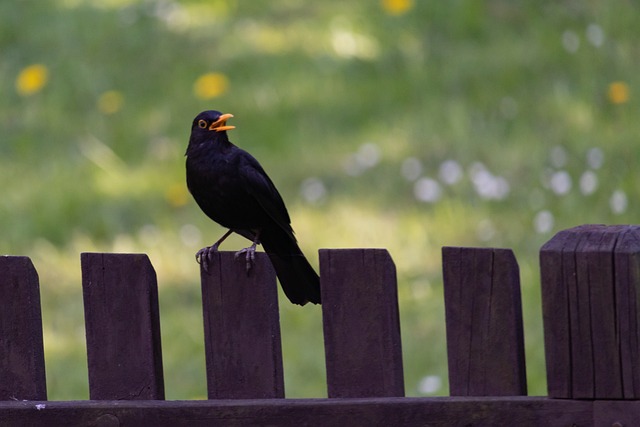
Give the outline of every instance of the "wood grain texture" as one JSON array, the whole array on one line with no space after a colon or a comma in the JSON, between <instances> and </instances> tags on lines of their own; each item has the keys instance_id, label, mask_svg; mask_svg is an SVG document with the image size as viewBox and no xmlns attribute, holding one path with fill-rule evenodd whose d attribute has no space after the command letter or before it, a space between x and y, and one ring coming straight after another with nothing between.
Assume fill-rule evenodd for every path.
<instances>
[{"instance_id":1,"label":"wood grain texture","mask_svg":"<svg viewBox=\"0 0 640 427\"><path fill-rule=\"evenodd\" d=\"M208 393L209 399L270 398L284 398L284 382L276 276L266 253L256 253L255 264L248 275L245 269L245 262L234 260L234 252L216 252L211 258L209 272L201 270Z\"/></svg>"},{"instance_id":2,"label":"wood grain texture","mask_svg":"<svg viewBox=\"0 0 640 427\"><path fill-rule=\"evenodd\" d=\"M512 251L508 249L443 247L443 270L450 392L451 396L494 396L523 395L527 392L519 274L519 268Z\"/></svg>"},{"instance_id":3,"label":"wood grain texture","mask_svg":"<svg viewBox=\"0 0 640 427\"><path fill-rule=\"evenodd\" d=\"M545 350L548 393L550 397L565 398L571 398L573 385L572 379L571 350L571 333L569 288L575 288L575 267L570 269L568 264L573 258L565 259L564 250L567 245L567 254L572 255L575 250L575 245L568 231L561 231L541 248L539 257L540 261ZM573 249L568 247L573 242ZM565 270L568 274L565 278Z\"/></svg>"},{"instance_id":4,"label":"wood grain texture","mask_svg":"<svg viewBox=\"0 0 640 427\"><path fill-rule=\"evenodd\" d=\"M640 227L630 227L619 237L615 250L614 258L615 272L615 287L617 324L617 339L619 343L621 376L622 380L622 391L625 399L640 399L640 313L638 306L640 299Z\"/></svg>"},{"instance_id":5,"label":"wood grain texture","mask_svg":"<svg viewBox=\"0 0 640 427\"><path fill-rule=\"evenodd\" d=\"M630 427L640 426L640 401L610 400L593 401L594 409L593 426Z\"/></svg>"},{"instance_id":6,"label":"wood grain texture","mask_svg":"<svg viewBox=\"0 0 640 427\"><path fill-rule=\"evenodd\" d=\"M588 316L590 320L591 349L593 364L593 396L581 396L578 390L574 390L574 397L589 397L611 399L622 398L622 382L616 320L614 251L619 235L625 230L617 226L599 227L589 235L578 248L577 256L578 277L581 295L586 294L588 304L583 305L590 310L581 319ZM585 334L584 341L588 340Z\"/></svg>"},{"instance_id":7,"label":"wood grain texture","mask_svg":"<svg viewBox=\"0 0 640 427\"><path fill-rule=\"evenodd\" d=\"M565 398L604 399L639 399L638 388L640 384L638 344L638 289L640 285L639 260L640 251L639 226L625 226L584 225L560 232L542 247L540 255L543 313L549 396Z\"/></svg>"},{"instance_id":8,"label":"wood grain texture","mask_svg":"<svg viewBox=\"0 0 640 427\"><path fill-rule=\"evenodd\" d=\"M589 401L579 401L524 397L500 398L481 398L444 397L440 398L294 399L179 401L95 401L73 402L42 402L39 410L36 406L39 402L0 402L0 415L5 427L19 426L40 427L62 426L69 427L101 426L105 427L118 426L152 427L267 426L296 427L300 426L351 427L427 426L436 427L466 426L483 427L507 426L530 427L564 427L611 426L612 424L594 424L593 419L593 403ZM637 406L637 402L619 402L615 408L624 413L631 404Z\"/></svg>"},{"instance_id":9,"label":"wood grain texture","mask_svg":"<svg viewBox=\"0 0 640 427\"><path fill-rule=\"evenodd\" d=\"M30 259L22 256L0 256L0 301L2 305L0 312L0 400L43 400L47 399L40 296L38 275Z\"/></svg>"},{"instance_id":10,"label":"wood grain texture","mask_svg":"<svg viewBox=\"0 0 640 427\"><path fill-rule=\"evenodd\" d=\"M99 400L112 399L164 399L164 382L163 378L158 299L156 275L147 255L141 254L82 253L81 260L90 398Z\"/></svg>"},{"instance_id":11,"label":"wood grain texture","mask_svg":"<svg viewBox=\"0 0 640 427\"><path fill-rule=\"evenodd\" d=\"M323 249L319 251L324 338L328 393L329 397L404 396L404 391L401 340L395 265L387 251L382 249Z\"/></svg>"}]
</instances>

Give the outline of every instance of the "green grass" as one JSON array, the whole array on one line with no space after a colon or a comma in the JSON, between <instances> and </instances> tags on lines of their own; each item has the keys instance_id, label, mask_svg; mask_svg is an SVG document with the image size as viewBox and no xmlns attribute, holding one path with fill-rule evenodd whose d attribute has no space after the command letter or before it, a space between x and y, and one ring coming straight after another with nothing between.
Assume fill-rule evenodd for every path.
<instances>
[{"instance_id":1,"label":"green grass","mask_svg":"<svg viewBox=\"0 0 640 427\"><path fill-rule=\"evenodd\" d=\"M305 2L286 0L263 2L33 0L0 4L0 127L0 182L4 183L0 207L0 252L30 255L40 274L49 396L53 399L79 399L88 397L79 262L79 252L97 250L148 253L158 273L167 398L205 397L201 311L195 250L217 239L223 230L208 221L184 191L184 155L191 119L202 109L214 108L235 114L232 140L258 157L285 196L301 246L316 265L318 247L387 247L397 264L407 393L416 396L420 379L431 374L442 378L441 395L447 392L440 247L447 245L513 247L521 267L529 394L546 394L537 252L557 230L584 223L634 223L637 209L638 68L638 7L629 1L591 2L486 1L416 2L407 13L393 17L377 2ZM296 397L325 396L320 308L294 308L282 298L281 307L287 396ZM442 195L434 204L417 201L413 182L401 176L402 163L411 156L422 164L420 176L439 180ZM507 197L492 201L480 196L471 179L478 162L509 185ZM36 62L48 68L49 78L42 90L26 97L17 92L14 83L21 70ZM223 73L229 80L228 90L214 100L195 97L192 84L207 72ZM105 115L97 106L102 93L115 89L125 100L120 111ZM455 160L465 172L460 181L447 186L437 174L445 160ZM349 174L344 165L356 163L363 144L377 148L378 160ZM300 188L307 178L317 178L327 193L314 204L306 200ZM567 171L573 184L567 194L556 194L548 179L557 171ZM617 105L607 96L611 82L626 83L630 97ZM580 191L579 178L589 169L598 177L598 187L591 193ZM554 218L552 227L539 233L532 224L540 211L548 211ZM615 190L626 194L627 209L613 213L609 203ZM587 163L587 154L595 147L605 158L601 168ZM226 249L241 247L245 242L235 238Z\"/></svg>"}]
</instances>

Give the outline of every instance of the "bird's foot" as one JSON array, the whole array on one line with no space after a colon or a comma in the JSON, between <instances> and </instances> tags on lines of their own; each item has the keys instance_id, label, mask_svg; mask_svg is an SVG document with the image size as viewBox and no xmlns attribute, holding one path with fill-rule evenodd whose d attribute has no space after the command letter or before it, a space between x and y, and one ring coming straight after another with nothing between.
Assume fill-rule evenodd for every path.
<instances>
[{"instance_id":1,"label":"bird's foot","mask_svg":"<svg viewBox=\"0 0 640 427\"><path fill-rule=\"evenodd\" d=\"M246 269L247 274L249 273L253 265L255 259L255 255L257 243L253 243L250 247L245 248L235 253L235 259L237 259L244 254L245 255Z\"/></svg>"},{"instance_id":2,"label":"bird's foot","mask_svg":"<svg viewBox=\"0 0 640 427\"><path fill-rule=\"evenodd\" d=\"M195 256L197 261L202 267L207 274L209 270L209 264L211 260L211 255L218 251L219 243L214 244L214 245L200 249Z\"/></svg>"}]
</instances>

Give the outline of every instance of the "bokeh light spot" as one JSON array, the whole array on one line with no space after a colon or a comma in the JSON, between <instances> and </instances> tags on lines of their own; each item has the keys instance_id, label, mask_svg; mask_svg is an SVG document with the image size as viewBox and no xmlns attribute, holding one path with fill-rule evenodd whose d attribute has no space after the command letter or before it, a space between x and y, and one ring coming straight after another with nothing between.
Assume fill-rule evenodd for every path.
<instances>
[{"instance_id":1,"label":"bokeh light spot","mask_svg":"<svg viewBox=\"0 0 640 427\"><path fill-rule=\"evenodd\" d=\"M562 170L554 173L551 177L549 184L551 189L555 194L560 195L565 195L571 190L572 186L572 181L571 177L567 171Z\"/></svg>"},{"instance_id":2,"label":"bokeh light spot","mask_svg":"<svg viewBox=\"0 0 640 427\"><path fill-rule=\"evenodd\" d=\"M587 153L587 163L589 167L593 169L597 169L601 168L604 162L604 154L600 148L595 147L590 149Z\"/></svg>"},{"instance_id":3,"label":"bokeh light spot","mask_svg":"<svg viewBox=\"0 0 640 427\"><path fill-rule=\"evenodd\" d=\"M580 189L583 195L588 195L593 194L596 190L598 186L598 178L594 171L588 170L583 173L580 179Z\"/></svg>"},{"instance_id":4,"label":"bokeh light spot","mask_svg":"<svg viewBox=\"0 0 640 427\"><path fill-rule=\"evenodd\" d=\"M307 202L312 203L317 203L321 201L325 198L327 192L326 188L324 184L319 178L315 177L311 177L304 180L301 185L301 192L303 197Z\"/></svg>"},{"instance_id":5,"label":"bokeh light spot","mask_svg":"<svg viewBox=\"0 0 640 427\"><path fill-rule=\"evenodd\" d=\"M587 38L592 45L596 47L601 47L605 41L605 37L603 29L599 25L592 23L587 27L586 34Z\"/></svg>"},{"instance_id":6,"label":"bokeh light spot","mask_svg":"<svg viewBox=\"0 0 640 427\"><path fill-rule=\"evenodd\" d=\"M418 388L419 393L424 394L433 394L437 392L441 389L442 385L442 380L440 376L434 375L429 375L424 377L419 381Z\"/></svg>"},{"instance_id":7,"label":"bokeh light spot","mask_svg":"<svg viewBox=\"0 0 640 427\"><path fill-rule=\"evenodd\" d=\"M611 210L614 214L621 214L625 212L627 208L628 204L628 200L627 196L625 192L621 190L617 190L613 192L609 202Z\"/></svg>"},{"instance_id":8,"label":"bokeh light spot","mask_svg":"<svg viewBox=\"0 0 640 427\"><path fill-rule=\"evenodd\" d=\"M414 181L422 175L423 166L421 162L418 158L414 157L409 157L404 159L401 166L401 173L404 178L408 181Z\"/></svg>"},{"instance_id":9,"label":"bokeh light spot","mask_svg":"<svg viewBox=\"0 0 640 427\"><path fill-rule=\"evenodd\" d=\"M201 99L210 99L223 95L228 89L229 83L228 79L224 74L218 73L208 73L199 77L194 84L194 94Z\"/></svg>"},{"instance_id":10,"label":"bokeh light spot","mask_svg":"<svg viewBox=\"0 0 640 427\"><path fill-rule=\"evenodd\" d=\"M411 9L414 4L413 0L382 0L382 6L386 13L393 15L400 15L405 13Z\"/></svg>"},{"instance_id":11,"label":"bokeh light spot","mask_svg":"<svg viewBox=\"0 0 640 427\"><path fill-rule=\"evenodd\" d=\"M444 161L440 166L439 173L439 178L446 184L451 185L455 184L461 180L464 174L463 169L457 161L449 159Z\"/></svg>"},{"instance_id":12,"label":"bokeh light spot","mask_svg":"<svg viewBox=\"0 0 640 427\"><path fill-rule=\"evenodd\" d=\"M189 199L187 191L185 185L176 183L167 188L165 192L165 198L170 205L174 207L179 207L183 206L187 204Z\"/></svg>"},{"instance_id":13,"label":"bokeh light spot","mask_svg":"<svg viewBox=\"0 0 640 427\"><path fill-rule=\"evenodd\" d=\"M623 104L628 102L630 96L629 91L629 86L625 82L619 81L615 81L609 85L607 94L609 101L613 104Z\"/></svg>"},{"instance_id":14,"label":"bokeh light spot","mask_svg":"<svg viewBox=\"0 0 640 427\"><path fill-rule=\"evenodd\" d=\"M424 177L418 180L414 185L414 194L417 200L429 203L433 203L439 200L442 194L441 185L435 180L430 178Z\"/></svg>"},{"instance_id":15,"label":"bokeh light spot","mask_svg":"<svg viewBox=\"0 0 640 427\"><path fill-rule=\"evenodd\" d=\"M41 64L34 64L24 68L18 75L15 83L17 92L22 96L26 96L34 94L38 92L47 84L49 75L48 68Z\"/></svg>"},{"instance_id":16,"label":"bokeh light spot","mask_svg":"<svg viewBox=\"0 0 640 427\"><path fill-rule=\"evenodd\" d=\"M566 51L570 53L576 53L580 46L580 38L575 32L570 30L566 30L562 36L562 44Z\"/></svg>"},{"instance_id":17,"label":"bokeh light spot","mask_svg":"<svg viewBox=\"0 0 640 427\"><path fill-rule=\"evenodd\" d=\"M534 222L534 228L537 233L541 234L545 234L551 232L553 228L554 224L554 218L552 213L548 210L544 210L535 215Z\"/></svg>"},{"instance_id":18,"label":"bokeh light spot","mask_svg":"<svg viewBox=\"0 0 640 427\"><path fill-rule=\"evenodd\" d=\"M99 97L97 104L98 108L103 114L110 115L115 113L121 110L124 104L124 97L122 93L114 90L109 91L105 92Z\"/></svg>"}]
</instances>

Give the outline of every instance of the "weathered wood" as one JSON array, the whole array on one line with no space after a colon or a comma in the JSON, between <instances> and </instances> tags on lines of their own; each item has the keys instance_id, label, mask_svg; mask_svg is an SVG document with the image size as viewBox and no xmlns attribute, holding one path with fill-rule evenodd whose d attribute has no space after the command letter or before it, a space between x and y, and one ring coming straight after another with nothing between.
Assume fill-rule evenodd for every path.
<instances>
[{"instance_id":1,"label":"weathered wood","mask_svg":"<svg viewBox=\"0 0 640 427\"><path fill-rule=\"evenodd\" d=\"M587 333L591 335L593 364L593 396L574 395L574 398L587 397L615 399L622 398L622 378L620 366L620 355L616 331L615 284L614 251L617 239L621 232L627 228L614 227L603 227L591 233L578 248L576 256L577 260L579 288L581 292L579 299L582 303L582 295L586 295L587 304L582 305L590 311L589 314L591 327L589 332L585 331L584 341L589 342Z\"/></svg>"},{"instance_id":2,"label":"weathered wood","mask_svg":"<svg viewBox=\"0 0 640 427\"><path fill-rule=\"evenodd\" d=\"M575 262L573 262L574 268L570 267L569 263L574 260L571 256L575 250L576 242L572 240L569 231L561 231L541 248L540 260L544 330L545 350L547 373L547 384L549 397L568 398L572 396L571 334L569 289L575 289ZM567 251L565 256L565 246L567 246Z\"/></svg>"},{"instance_id":3,"label":"weathered wood","mask_svg":"<svg viewBox=\"0 0 640 427\"><path fill-rule=\"evenodd\" d=\"M208 273L201 269L202 297L203 304L208 393L209 399L278 398L284 398L284 382L276 278L274 269L265 253L257 253L253 267L247 276L244 261L235 261L233 252L217 252L212 255Z\"/></svg>"},{"instance_id":4,"label":"weathered wood","mask_svg":"<svg viewBox=\"0 0 640 427\"><path fill-rule=\"evenodd\" d=\"M147 256L143 254L82 253L81 258L90 398L99 400L116 399L164 399L164 384L162 368L158 298L156 274Z\"/></svg>"},{"instance_id":5,"label":"weathered wood","mask_svg":"<svg viewBox=\"0 0 640 427\"><path fill-rule=\"evenodd\" d=\"M30 259L22 256L0 256L0 300L2 304L0 311L0 400L47 400L40 299L38 275Z\"/></svg>"},{"instance_id":6,"label":"weathered wood","mask_svg":"<svg viewBox=\"0 0 640 427\"><path fill-rule=\"evenodd\" d=\"M320 257L320 277L323 302L322 306L328 393L328 397L364 397L403 396L404 392L401 341L395 264L385 249L323 249L319 251Z\"/></svg>"},{"instance_id":7,"label":"weathered wood","mask_svg":"<svg viewBox=\"0 0 640 427\"><path fill-rule=\"evenodd\" d=\"M549 394L552 397L570 398L603 399L639 398L638 387L640 383L638 345L638 316L637 303L639 295L640 279L638 264L640 253L639 226L619 226L585 225L560 232L543 246L540 253L543 313Z\"/></svg>"},{"instance_id":8,"label":"weathered wood","mask_svg":"<svg viewBox=\"0 0 640 427\"><path fill-rule=\"evenodd\" d=\"M500 426L539 427L559 427L612 426L604 423L597 424L593 422L593 403L589 401L577 401L540 398L444 398L377 398L355 399L285 399L184 401L95 401L73 402L0 402L0 413L5 427L24 426L37 427L63 426L67 427L104 426L166 427L245 426L311 426L342 427L401 426L405 427L422 426L442 427L457 426L491 427ZM637 402L619 402L616 407L623 414L631 404L637 406ZM634 422L623 425L632 426L638 424Z\"/></svg>"},{"instance_id":9,"label":"weathered wood","mask_svg":"<svg viewBox=\"0 0 640 427\"><path fill-rule=\"evenodd\" d=\"M636 227L629 227L619 238L615 248L614 263L616 268L615 287L617 322L617 329L619 345L623 395L625 399L640 399L640 313L638 306L640 299L640 229Z\"/></svg>"},{"instance_id":10,"label":"weathered wood","mask_svg":"<svg viewBox=\"0 0 640 427\"><path fill-rule=\"evenodd\" d=\"M507 249L444 247L442 251L443 257L443 268L450 392L451 396L507 396L526 395L527 391L519 273L518 265L512 251Z\"/></svg>"},{"instance_id":11,"label":"weathered wood","mask_svg":"<svg viewBox=\"0 0 640 427\"><path fill-rule=\"evenodd\" d=\"M621 400L617 401L605 400L593 401L593 426L620 427L634 427L640 425L640 401L627 401Z\"/></svg>"}]
</instances>

